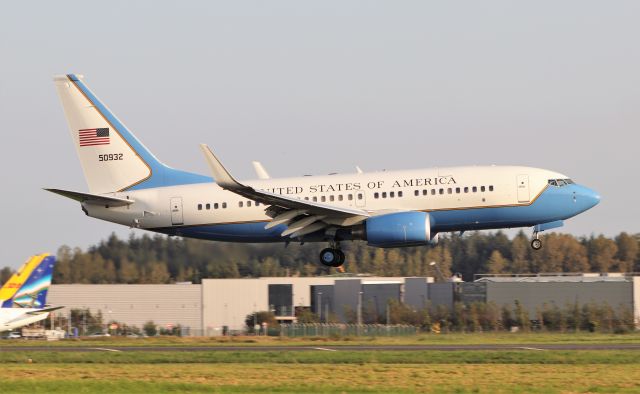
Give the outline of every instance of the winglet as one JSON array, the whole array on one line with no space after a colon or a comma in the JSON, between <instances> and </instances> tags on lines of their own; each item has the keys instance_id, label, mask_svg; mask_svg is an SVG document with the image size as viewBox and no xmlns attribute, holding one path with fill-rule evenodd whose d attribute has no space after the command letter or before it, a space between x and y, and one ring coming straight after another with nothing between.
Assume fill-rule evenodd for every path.
<instances>
[{"instance_id":1,"label":"winglet","mask_svg":"<svg viewBox=\"0 0 640 394\"><path fill-rule=\"evenodd\" d=\"M262 164L258 161L252 161L253 166L257 176L260 180L270 179L270 176Z\"/></svg>"},{"instance_id":2,"label":"winglet","mask_svg":"<svg viewBox=\"0 0 640 394\"><path fill-rule=\"evenodd\" d=\"M209 147L205 144L200 144L201 149L210 168L213 177L218 185L225 189L237 189L243 187L226 169L219 160L213 153Z\"/></svg>"}]
</instances>

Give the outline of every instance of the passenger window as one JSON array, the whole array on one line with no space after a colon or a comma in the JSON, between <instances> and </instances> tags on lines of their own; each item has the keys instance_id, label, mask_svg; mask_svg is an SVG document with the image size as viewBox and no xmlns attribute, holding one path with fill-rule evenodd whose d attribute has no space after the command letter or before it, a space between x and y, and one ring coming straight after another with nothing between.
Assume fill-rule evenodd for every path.
<instances>
[{"instance_id":1,"label":"passenger window","mask_svg":"<svg viewBox=\"0 0 640 394\"><path fill-rule=\"evenodd\" d=\"M334 195L330 195L329 197L329 201L333 202L335 198Z\"/></svg>"},{"instance_id":2,"label":"passenger window","mask_svg":"<svg viewBox=\"0 0 640 394\"><path fill-rule=\"evenodd\" d=\"M309 199L309 197L304 197L304 199L308 201Z\"/></svg>"},{"instance_id":3,"label":"passenger window","mask_svg":"<svg viewBox=\"0 0 640 394\"><path fill-rule=\"evenodd\" d=\"M197 207L198 210L202 210L202 204L198 204Z\"/></svg>"},{"instance_id":4,"label":"passenger window","mask_svg":"<svg viewBox=\"0 0 640 394\"><path fill-rule=\"evenodd\" d=\"M469 187L464 187L464 193L468 193L469 191Z\"/></svg>"},{"instance_id":5,"label":"passenger window","mask_svg":"<svg viewBox=\"0 0 640 394\"><path fill-rule=\"evenodd\" d=\"M239 201L238 205L240 206L238 207L243 207L243 201Z\"/></svg>"},{"instance_id":6,"label":"passenger window","mask_svg":"<svg viewBox=\"0 0 640 394\"><path fill-rule=\"evenodd\" d=\"M382 198L387 198L387 193L386 192L382 192Z\"/></svg>"},{"instance_id":7,"label":"passenger window","mask_svg":"<svg viewBox=\"0 0 640 394\"><path fill-rule=\"evenodd\" d=\"M321 196L321 202L326 202L326 196Z\"/></svg>"},{"instance_id":8,"label":"passenger window","mask_svg":"<svg viewBox=\"0 0 640 394\"><path fill-rule=\"evenodd\" d=\"M219 208L219 204L218 203L214 203L214 209L218 209Z\"/></svg>"},{"instance_id":9,"label":"passenger window","mask_svg":"<svg viewBox=\"0 0 640 394\"><path fill-rule=\"evenodd\" d=\"M225 202L222 203L222 208L225 209L227 208L227 203Z\"/></svg>"},{"instance_id":10,"label":"passenger window","mask_svg":"<svg viewBox=\"0 0 640 394\"><path fill-rule=\"evenodd\" d=\"M439 194L442 194L440 195L444 194L444 189L442 188L439 189Z\"/></svg>"},{"instance_id":11,"label":"passenger window","mask_svg":"<svg viewBox=\"0 0 640 394\"><path fill-rule=\"evenodd\" d=\"M490 185L489 188L489 190L490 192L494 191L494 186Z\"/></svg>"},{"instance_id":12,"label":"passenger window","mask_svg":"<svg viewBox=\"0 0 640 394\"><path fill-rule=\"evenodd\" d=\"M403 192L401 191L398 192L398 197L403 197Z\"/></svg>"},{"instance_id":13,"label":"passenger window","mask_svg":"<svg viewBox=\"0 0 640 394\"><path fill-rule=\"evenodd\" d=\"M338 195L338 201L343 201L343 195Z\"/></svg>"},{"instance_id":14,"label":"passenger window","mask_svg":"<svg viewBox=\"0 0 640 394\"><path fill-rule=\"evenodd\" d=\"M358 200L362 200L363 199L363 195L362 193L358 193L357 198L358 196Z\"/></svg>"},{"instance_id":15,"label":"passenger window","mask_svg":"<svg viewBox=\"0 0 640 394\"><path fill-rule=\"evenodd\" d=\"M207 203L206 206L206 210L210 210L211 206L210 203Z\"/></svg>"},{"instance_id":16,"label":"passenger window","mask_svg":"<svg viewBox=\"0 0 640 394\"><path fill-rule=\"evenodd\" d=\"M313 202L317 202L317 197L315 196L312 198Z\"/></svg>"},{"instance_id":17,"label":"passenger window","mask_svg":"<svg viewBox=\"0 0 640 394\"><path fill-rule=\"evenodd\" d=\"M352 194L348 194L347 196L349 201L353 200L353 195Z\"/></svg>"},{"instance_id":18,"label":"passenger window","mask_svg":"<svg viewBox=\"0 0 640 394\"><path fill-rule=\"evenodd\" d=\"M447 191L448 194L452 194L452 190L453 192L452 188L448 188Z\"/></svg>"},{"instance_id":19,"label":"passenger window","mask_svg":"<svg viewBox=\"0 0 640 394\"><path fill-rule=\"evenodd\" d=\"M456 192L458 195L461 191L459 187L456 187Z\"/></svg>"},{"instance_id":20,"label":"passenger window","mask_svg":"<svg viewBox=\"0 0 640 394\"><path fill-rule=\"evenodd\" d=\"M485 186L481 186L481 192L485 192Z\"/></svg>"},{"instance_id":21,"label":"passenger window","mask_svg":"<svg viewBox=\"0 0 640 394\"><path fill-rule=\"evenodd\" d=\"M435 189L431 189L431 195L435 195L436 194L436 190Z\"/></svg>"},{"instance_id":22,"label":"passenger window","mask_svg":"<svg viewBox=\"0 0 640 394\"><path fill-rule=\"evenodd\" d=\"M423 190L423 194L425 197L428 193L428 190L426 189Z\"/></svg>"},{"instance_id":23,"label":"passenger window","mask_svg":"<svg viewBox=\"0 0 640 394\"><path fill-rule=\"evenodd\" d=\"M374 193L374 198L377 199L379 198L379 193L377 192Z\"/></svg>"},{"instance_id":24,"label":"passenger window","mask_svg":"<svg viewBox=\"0 0 640 394\"><path fill-rule=\"evenodd\" d=\"M475 187L472 187L472 192L475 193L477 192L477 187L473 186Z\"/></svg>"},{"instance_id":25,"label":"passenger window","mask_svg":"<svg viewBox=\"0 0 640 394\"><path fill-rule=\"evenodd\" d=\"M395 196L395 191L394 193L393 191L389 193L389 197L392 198L396 197Z\"/></svg>"},{"instance_id":26,"label":"passenger window","mask_svg":"<svg viewBox=\"0 0 640 394\"><path fill-rule=\"evenodd\" d=\"M247 207L251 207L252 203L251 201L247 201Z\"/></svg>"},{"instance_id":27,"label":"passenger window","mask_svg":"<svg viewBox=\"0 0 640 394\"><path fill-rule=\"evenodd\" d=\"M415 190L414 193L415 196L419 196L419 190Z\"/></svg>"}]
</instances>

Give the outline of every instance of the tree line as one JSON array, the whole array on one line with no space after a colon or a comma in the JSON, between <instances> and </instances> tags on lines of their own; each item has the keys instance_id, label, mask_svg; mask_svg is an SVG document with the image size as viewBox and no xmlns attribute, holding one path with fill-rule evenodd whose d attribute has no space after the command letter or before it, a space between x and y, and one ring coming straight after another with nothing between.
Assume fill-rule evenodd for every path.
<instances>
[{"instance_id":1,"label":"tree line","mask_svg":"<svg viewBox=\"0 0 640 394\"><path fill-rule=\"evenodd\" d=\"M277 276L311 276L335 273L336 269L321 266L317 261L320 250L327 246L321 242L302 245L264 244L242 244L215 242L147 234L121 239L113 235L86 250L62 245L57 252L58 262L54 271L54 283L62 284L77 283L105 284L112 283L171 283L188 281L199 284L202 278L231 278ZM387 276L431 276L439 278L438 267L445 278L458 273L466 280L473 280L476 274L496 273L507 274L562 272L640 272L640 234L632 235L623 232L612 238L602 236L576 237L566 234L551 233L544 236L544 247L536 252L529 246L530 238L522 232L511 238L501 232L473 232L462 235L444 235L436 246L388 249L371 248L362 242L343 242L343 249L346 255L345 272ZM11 268L6 267L0 271L0 281L5 282L12 273ZM437 267L429 264L433 261L437 262Z\"/></svg>"}]
</instances>

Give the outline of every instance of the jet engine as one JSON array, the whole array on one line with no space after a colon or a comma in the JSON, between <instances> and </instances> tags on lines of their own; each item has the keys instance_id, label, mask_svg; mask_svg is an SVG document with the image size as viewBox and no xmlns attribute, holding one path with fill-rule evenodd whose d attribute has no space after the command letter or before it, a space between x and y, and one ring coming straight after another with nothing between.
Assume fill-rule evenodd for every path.
<instances>
[{"instance_id":1,"label":"jet engine","mask_svg":"<svg viewBox=\"0 0 640 394\"><path fill-rule=\"evenodd\" d=\"M429 213L412 211L410 212L400 212L370 217L364 222L364 231L361 237L371 246L386 248L426 245L437 242L437 234L432 234L431 227L431 219Z\"/></svg>"}]
</instances>

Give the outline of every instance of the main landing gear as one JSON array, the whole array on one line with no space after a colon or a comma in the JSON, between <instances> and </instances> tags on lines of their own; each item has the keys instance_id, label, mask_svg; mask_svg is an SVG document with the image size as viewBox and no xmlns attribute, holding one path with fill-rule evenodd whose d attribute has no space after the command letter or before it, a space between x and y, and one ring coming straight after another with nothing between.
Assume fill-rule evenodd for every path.
<instances>
[{"instance_id":1,"label":"main landing gear","mask_svg":"<svg viewBox=\"0 0 640 394\"><path fill-rule=\"evenodd\" d=\"M539 238L538 236L538 232L534 232L534 238L531 242L531 247L535 250L540 250L542 247L542 242Z\"/></svg>"},{"instance_id":2,"label":"main landing gear","mask_svg":"<svg viewBox=\"0 0 640 394\"><path fill-rule=\"evenodd\" d=\"M345 255L339 247L339 243L333 241L330 245L331 247L323 249L320 253L320 261L323 265L331 267L339 267L343 265L345 260Z\"/></svg>"}]
</instances>

